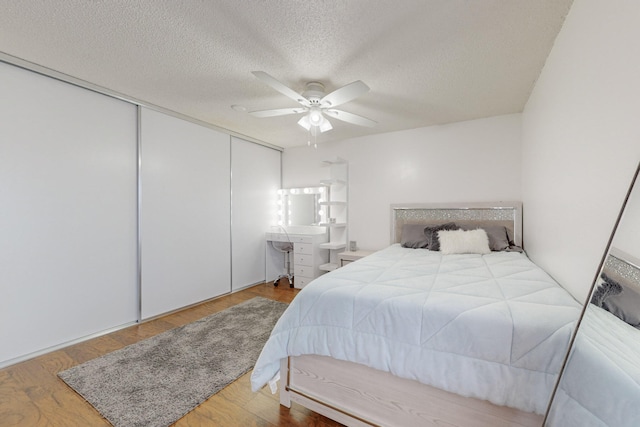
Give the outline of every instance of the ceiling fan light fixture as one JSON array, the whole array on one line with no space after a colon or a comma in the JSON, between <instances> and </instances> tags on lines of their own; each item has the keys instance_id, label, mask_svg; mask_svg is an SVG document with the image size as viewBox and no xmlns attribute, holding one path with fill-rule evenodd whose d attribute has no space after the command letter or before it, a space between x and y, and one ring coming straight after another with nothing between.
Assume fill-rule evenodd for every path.
<instances>
[{"instance_id":1,"label":"ceiling fan light fixture","mask_svg":"<svg viewBox=\"0 0 640 427\"><path fill-rule=\"evenodd\" d=\"M323 121L319 127L320 128L320 132L323 132L328 131L334 129L329 121L329 120L323 118Z\"/></svg>"},{"instance_id":2,"label":"ceiling fan light fixture","mask_svg":"<svg viewBox=\"0 0 640 427\"><path fill-rule=\"evenodd\" d=\"M308 115L304 115L298 122L298 124L307 130L307 131L310 130L311 126Z\"/></svg>"},{"instance_id":3,"label":"ceiling fan light fixture","mask_svg":"<svg viewBox=\"0 0 640 427\"><path fill-rule=\"evenodd\" d=\"M329 121L324 117L320 111L316 111L319 116L319 120L313 117L314 110L309 113L303 116L298 122L299 125L308 131L310 131L315 134L325 132L333 129L333 127Z\"/></svg>"},{"instance_id":4,"label":"ceiling fan light fixture","mask_svg":"<svg viewBox=\"0 0 640 427\"><path fill-rule=\"evenodd\" d=\"M321 126L324 121L324 118L320 109L316 108L312 108L309 113L308 116L310 124L314 126Z\"/></svg>"}]
</instances>

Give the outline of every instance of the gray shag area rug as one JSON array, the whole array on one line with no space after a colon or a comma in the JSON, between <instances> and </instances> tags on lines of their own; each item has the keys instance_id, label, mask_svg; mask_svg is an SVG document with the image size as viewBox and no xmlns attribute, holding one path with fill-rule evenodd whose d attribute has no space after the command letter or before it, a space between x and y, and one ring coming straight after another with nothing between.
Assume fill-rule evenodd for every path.
<instances>
[{"instance_id":1,"label":"gray shag area rug","mask_svg":"<svg viewBox=\"0 0 640 427\"><path fill-rule=\"evenodd\" d=\"M169 426L211 396L250 370L257 359L275 324L288 305L261 297L257 297L199 320L141 341L59 373L58 376L90 403L110 422L117 427L152 427Z\"/></svg>"}]
</instances>

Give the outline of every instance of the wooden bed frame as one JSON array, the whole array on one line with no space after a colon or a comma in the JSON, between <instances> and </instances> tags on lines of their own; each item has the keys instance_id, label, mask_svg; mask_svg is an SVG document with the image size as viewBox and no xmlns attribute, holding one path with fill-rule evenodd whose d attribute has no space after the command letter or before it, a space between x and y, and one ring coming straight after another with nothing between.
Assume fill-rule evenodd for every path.
<instances>
[{"instance_id":1,"label":"wooden bed frame","mask_svg":"<svg viewBox=\"0 0 640 427\"><path fill-rule=\"evenodd\" d=\"M358 427L369 426L447 426L452 427L517 426L540 427L544 416L495 405L487 401L464 397L362 365L317 355L304 355L281 360L281 378L280 403L287 408L294 402L348 426ZM520 202L492 203L457 205L430 204L426 205L391 205L391 243L399 242L402 224L432 224L453 221L457 223L505 225L512 233L514 243L522 246L522 211Z\"/></svg>"}]
</instances>

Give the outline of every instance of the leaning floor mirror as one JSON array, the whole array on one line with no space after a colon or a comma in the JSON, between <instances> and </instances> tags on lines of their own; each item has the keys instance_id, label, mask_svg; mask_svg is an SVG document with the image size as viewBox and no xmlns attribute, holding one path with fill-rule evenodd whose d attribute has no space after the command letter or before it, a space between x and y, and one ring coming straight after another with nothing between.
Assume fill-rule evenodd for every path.
<instances>
[{"instance_id":1,"label":"leaning floor mirror","mask_svg":"<svg viewBox=\"0 0 640 427\"><path fill-rule=\"evenodd\" d=\"M585 427L590 426L635 427L640 425L640 183L637 183L638 173L637 169L600 266L600 270L593 284L589 300L586 304L546 417L545 427Z\"/></svg>"}]
</instances>

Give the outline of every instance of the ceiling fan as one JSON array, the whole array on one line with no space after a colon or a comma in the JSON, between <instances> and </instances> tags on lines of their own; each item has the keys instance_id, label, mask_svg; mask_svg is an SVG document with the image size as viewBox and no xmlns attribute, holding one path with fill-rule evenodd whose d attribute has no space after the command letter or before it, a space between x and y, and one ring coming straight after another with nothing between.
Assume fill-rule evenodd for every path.
<instances>
[{"instance_id":1,"label":"ceiling fan","mask_svg":"<svg viewBox=\"0 0 640 427\"><path fill-rule=\"evenodd\" d=\"M304 91L301 95L263 71L252 71L253 75L277 91L301 104L301 107L252 111L248 113L256 117L270 117L294 114L308 113L299 120L298 124L315 135L333 129L332 125L324 115L352 124L369 127L375 126L377 122L361 116L333 108L350 101L367 92L369 88L366 84L359 80L346 85L326 95L324 85L318 82L308 82Z\"/></svg>"}]
</instances>

